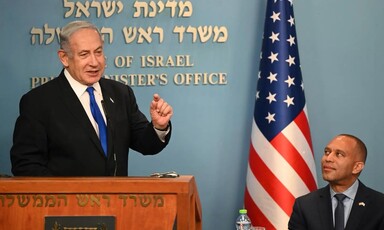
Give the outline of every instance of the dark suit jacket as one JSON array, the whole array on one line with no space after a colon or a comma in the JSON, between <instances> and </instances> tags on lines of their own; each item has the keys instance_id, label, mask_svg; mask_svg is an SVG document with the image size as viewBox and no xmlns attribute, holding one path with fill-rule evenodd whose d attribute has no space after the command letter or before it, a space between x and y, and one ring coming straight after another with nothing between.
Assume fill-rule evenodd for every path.
<instances>
[{"instance_id":1,"label":"dark suit jacket","mask_svg":"<svg viewBox=\"0 0 384 230\"><path fill-rule=\"evenodd\" d=\"M33 89L22 97L20 101L20 114L16 122L11 151L12 173L17 176L104 176L113 175L124 176L128 173L128 152L130 148L147 155L155 154L161 151L168 143L170 136L169 131L164 144L158 137L152 125L140 111L133 92L130 87L112 80L102 79L99 82L102 90L107 120L108 138L108 157L104 155L99 139L85 111L62 71L58 77L39 87Z\"/></svg>"},{"instance_id":2,"label":"dark suit jacket","mask_svg":"<svg viewBox=\"0 0 384 230\"><path fill-rule=\"evenodd\" d=\"M329 185L325 187L296 199L291 217L288 225L290 230L334 230L332 208ZM367 187L359 181L359 186L347 223L345 230L384 230L384 195Z\"/></svg>"}]
</instances>

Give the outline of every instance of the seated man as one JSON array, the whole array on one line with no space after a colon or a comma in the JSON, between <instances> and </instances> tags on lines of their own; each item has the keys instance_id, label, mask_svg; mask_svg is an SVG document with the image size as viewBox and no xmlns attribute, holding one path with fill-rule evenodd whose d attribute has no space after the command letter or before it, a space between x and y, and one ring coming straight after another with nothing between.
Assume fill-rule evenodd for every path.
<instances>
[{"instance_id":1,"label":"seated man","mask_svg":"<svg viewBox=\"0 0 384 230\"><path fill-rule=\"evenodd\" d=\"M384 230L384 194L373 190L365 186L358 178L365 165L367 154L367 150L365 144L358 138L354 136L346 134L337 135L325 148L321 162L323 179L330 184L325 187L296 199L293 207L293 211L288 224L288 229L293 230L339 230L343 229L348 230Z\"/></svg>"}]
</instances>

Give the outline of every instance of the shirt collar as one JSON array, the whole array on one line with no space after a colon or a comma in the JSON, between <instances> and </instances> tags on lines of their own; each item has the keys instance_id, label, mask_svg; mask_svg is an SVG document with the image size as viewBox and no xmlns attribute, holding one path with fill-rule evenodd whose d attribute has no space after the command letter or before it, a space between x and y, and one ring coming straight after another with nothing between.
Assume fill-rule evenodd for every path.
<instances>
[{"instance_id":1,"label":"shirt collar","mask_svg":"<svg viewBox=\"0 0 384 230\"><path fill-rule=\"evenodd\" d=\"M78 98L80 98L89 86L85 85L82 84L73 78L69 72L65 69L64 72L64 74L69 83L71 87L74 91ZM92 85L94 88L96 93L97 93L102 96L102 93L101 88L99 82L97 82Z\"/></svg>"},{"instance_id":2,"label":"shirt collar","mask_svg":"<svg viewBox=\"0 0 384 230\"><path fill-rule=\"evenodd\" d=\"M355 197L358 189L359 183L359 181L357 180L351 185L353 186L351 186L345 191L342 193L345 195L349 198L353 200L354 200ZM336 193L337 194L330 186L330 191L332 199Z\"/></svg>"}]
</instances>

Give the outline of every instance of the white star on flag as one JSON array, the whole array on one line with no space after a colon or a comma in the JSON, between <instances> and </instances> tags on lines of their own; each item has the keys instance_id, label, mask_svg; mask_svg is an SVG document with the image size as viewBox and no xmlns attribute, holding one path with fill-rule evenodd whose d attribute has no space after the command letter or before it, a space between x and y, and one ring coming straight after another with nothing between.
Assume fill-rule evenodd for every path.
<instances>
[{"instance_id":1,"label":"white star on flag","mask_svg":"<svg viewBox=\"0 0 384 230\"><path fill-rule=\"evenodd\" d=\"M269 91L269 94L267 98L265 99L269 100L270 105L274 100L276 103L275 95L276 97L276 92L275 94L271 94Z\"/></svg>"},{"instance_id":2,"label":"white star on flag","mask_svg":"<svg viewBox=\"0 0 384 230\"><path fill-rule=\"evenodd\" d=\"M289 65L289 66L294 65L295 65L295 57L291 57L291 55L289 55L289 58L285 61L290 64Z\"/></svg>"},{"instance_id":3,"label":"white star on flag","mask_svg":"<svg viewBox=\"0 0 384 230\"><path fill-rule=\"evenodd\" d=\"M280 16L280 13L276 13L274 11L272 15L273 16L269 17L273 19L273 22L280 21L279 14Z\"/></svg>"},{"instance_id":4,"label":"white star on flag","mask_svg":"<svg viewBox=\"0 0 384 230\"><path fill-rule=\"evenodd\" d=\"M277 77L276 79L277 75L277 73L274 73L270 72L269 76L266 78L270 80L270 83L274 82L272 81L277 81Z\"/></svg>"},{"instance_id":5,"label":"white star on flag","mask_svg":"<svg viewBox=\"0 0 384 230\"><path fill-rule=\"evenodd\" d=\"M272 35L269 37L272 41L273 44L275 41L280 41L278 37L279 35L279 33L277 33L275 34L272 30Z\"/></svg>"},{"instance_id":6,"label":"white star on flag","mask_svg":"<svg viewBox=\"0 0 384 230\"><path fill-rule=\"evenodd\" d=\"M294 80L296 78L291 78L288 74L288 79L283 82L286 82L288 85L288 87L292 87L290 86L295 85Z\"/></svg>"},{"instance_id":7,"label":"white star on flag","mask_svg":"<svg viewBox=\"0 0 384 230\"><path fill-rule=\"evenodd\" d=\"M293 103L294 97L289 97L288 94L286 100L283 101L287 104L287 107L291 106L289 105L294 105L294 101Z\"/></svg>"},{"instance_id":8,"label":"white star on flag","mask_svg":"<svg viewBox=\"0 0 384 230\"><path fill-rule=\"evenodd\" d=\"M268 121L268 123L272 123L271 122L276 120L274 118L275 114L270 114L268 111L268 115L269 116L265 117Z\"/></svg>"},{"instance_id":9,"label":"white star on flag","mask_svg":"<svg viewBox=\"0 0 384 230\"><path fill-rule=\"evenodd\" d=\"M294 25L294 19L291 15L290 18L291 19L286 20L289 22L291 27Z\"/></svg>"},{"instance_id":10,"label":"white star on flag","mask_svg":"<svg viewBox=\"0 0 384 230\"><path fill-rule=\"evenodd\" d=\"M291 47L294 43L295 45L295 37L292 37L292 35L289 35L289 39L285 40L289 42L289 43Z\"/></svg>"},{"instance_id":11,"label":"white star on flag","mask_svg":"<svg viewBox=\"0 0 384 230\"><path fill-rule=\"evenodd\" d=\"M271 61L272 64L274 61L278 61L278 57L277 59L278 53L275 53L271 52L271 55L268 57Z\"/></svg>"}]
</instances>

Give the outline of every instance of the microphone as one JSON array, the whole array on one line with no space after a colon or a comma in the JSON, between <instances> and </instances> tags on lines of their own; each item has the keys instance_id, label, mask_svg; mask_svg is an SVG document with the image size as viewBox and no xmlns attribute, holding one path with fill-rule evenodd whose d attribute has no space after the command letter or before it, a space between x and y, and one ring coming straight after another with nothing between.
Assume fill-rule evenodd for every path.
<instances>
[{"instance_id":1,"label":"microphone","mask_svg":"<svg viewBox=\"0 0 384 230\"><path fill-rule=\"evenodd\" d=\"M107 121L107 130L109 127L111 134L111 139L108 143L112 146L113 157L114 165L114 171L113 176L116 176L117 174L117 156L115 152L114 151L114 146L113 142L114 138L114 132L110 118L107 108L106 104L105 104L104 100L101 100L102 107Z\"/></svg>"},{"instance_id":2,"label":"microphone","mask_svg":"<svg viewBox=\"0 0 384 230\"><path fill-rule=\"evenodd\" d=\"M101 100L102 108L105 115L106 119L109 125L110 120L109 119L109 114L108 114L104 100Z\"/></svg>"},{"instance_id":3,"label":"microphone","mask_svg":"<svg viewBox=\"0 0 384 230\"><path fill-rule=\"evenodd\" d=\"M114 170L114 176L118 175L117 174L117 159L116 154L115 152L113 156L114 158L115 167Z\"/></svg>"}]
</instances>

